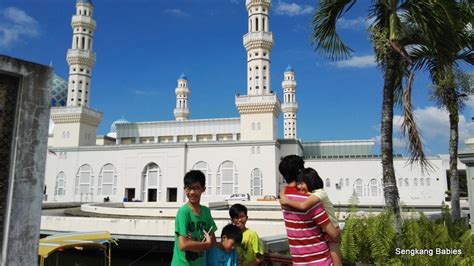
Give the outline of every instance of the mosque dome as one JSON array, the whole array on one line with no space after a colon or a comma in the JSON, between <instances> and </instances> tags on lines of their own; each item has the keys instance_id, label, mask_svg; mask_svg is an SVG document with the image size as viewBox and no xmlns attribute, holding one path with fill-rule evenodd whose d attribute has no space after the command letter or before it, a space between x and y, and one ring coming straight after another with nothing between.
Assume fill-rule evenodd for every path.
<instances>
[{"instance_id":1,"label":"mosque dome","mask_svg":"<svg viewBox=\"0 0 474 266\"><path fill-rule=\"evenodd\" d=\"M120 119L119 119L115 121L111 124L110 130L111 134L112 132L116 132L117 128L117 125L120 124L126 124L131 122L123 118L122 118Z\"/></svg>"},{"instance_id":2,"label":"mosque dome","mask_svg":"<svg viewBox=\"0 0 474 266\"><path fill-rule=\"evenodd\" d=\"M179 77L179 79L182 79L187 80L187 78L185 74L183 72Z\"/></svg>"},{"instance_id":3,"label":"mosque dome","mask_svg":"<svg viewBox=\"0 0 474 266\"><path fill-rule=\"evenodd\" d=\"M88 4L92 5L92 0L77 0L76 3L81 3Z\"/></svg>"},{"instance_id":4,"label":"mosque dome","mask_svg":"<svg viewBox=\"0 0 474 266\"><path fill-rule=\"evenodd\" d=\"M54 73L53 81L53 85L50 94L51 97L50 102L51 107L59 107L66 106L67 102L68 86L68 82L55 74Z\"/></svg>"},{"instance_id":5,"label":"mosque dome","mask_svg":"<svg viewBox=\"0 0 474 266\"><path fill-rule=\"evenodd\" d=\"M289 65L288 65L285 71L286 72L294 72L292 67Z\"/></svg>"}]
</instances>

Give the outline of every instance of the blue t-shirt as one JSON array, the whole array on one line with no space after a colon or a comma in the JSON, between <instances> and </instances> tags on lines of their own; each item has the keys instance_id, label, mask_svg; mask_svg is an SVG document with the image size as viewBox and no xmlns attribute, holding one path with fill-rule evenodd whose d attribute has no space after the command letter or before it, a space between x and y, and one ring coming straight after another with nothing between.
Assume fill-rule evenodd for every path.
<instances>
[{"instance_id":1,"label":"blue t-shirt","mask_svg":"<svg viewBox=\"0 0 474 266\"><path fill-rule=\"evenodd\" d=\"M236 250L230 251L232 252L227 252L216 246L213 247L205 252L204 266L237 266L238 261L237 257L237 253Z\"/></svg>"}]
</instances>

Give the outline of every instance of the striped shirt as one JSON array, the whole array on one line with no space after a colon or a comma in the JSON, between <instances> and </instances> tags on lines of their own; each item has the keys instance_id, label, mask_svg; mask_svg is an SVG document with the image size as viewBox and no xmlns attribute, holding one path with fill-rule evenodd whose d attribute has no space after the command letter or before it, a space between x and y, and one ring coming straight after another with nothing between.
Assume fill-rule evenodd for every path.
<instances>
[{"instance_id":1,"label":"striped shirt","mask_svg":"<svg viewBox=\"0 0 474 266\"><path fill-rule=\"evenodd\" d=\"M331 222L325 212L322 204L319 201L318 203L306 211L297 211L293 209L283 209L283 215L287 232L288 239L290 250L292 257L293 265L332 265L332 259L327 244L324 240L322 234L321 226ZM308 198L308 195L302 194L297 191L296 187L287 187L285 189L285 193L289 200L302 201Z\"/></svg>"}]
</instances>

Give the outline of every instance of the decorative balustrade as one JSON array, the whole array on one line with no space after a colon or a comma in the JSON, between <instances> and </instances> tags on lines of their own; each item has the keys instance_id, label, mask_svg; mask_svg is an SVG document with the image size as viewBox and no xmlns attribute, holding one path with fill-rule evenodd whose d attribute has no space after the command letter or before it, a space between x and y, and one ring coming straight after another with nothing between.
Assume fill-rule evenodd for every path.
<instances>
[{"instance_id":1,"label":"decorative balustrade","mask_svg":"<svg viewBox=\"0 0 474 266\"><path fill-rule=\"evenodd\" d=\"M76 27L84 25L92 26L92 30L95 30L96 26L96 21L91 17L84 16L80 15L75 15L72 17L72 21L71 23L72 27Z\"/></svg>"},{"instance_id":2,"label":"decorative balustrade","mask_svg":"<svg viewBox=\"0 0 474 266\"><path fill-rule=\"evenodd\" d=\"M276 94L271 94L269 95L248 95L236 96L235 101L237 105L239 104L258 103L273 103L278 102L278 98Z\"/></svg>"}]
</instances>

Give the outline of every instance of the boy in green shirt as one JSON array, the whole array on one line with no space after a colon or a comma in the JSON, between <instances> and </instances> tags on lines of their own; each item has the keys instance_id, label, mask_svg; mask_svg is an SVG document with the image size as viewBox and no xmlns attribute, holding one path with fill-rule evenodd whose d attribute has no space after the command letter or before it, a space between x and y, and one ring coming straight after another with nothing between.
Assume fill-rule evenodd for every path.
<instances>
[{"instance_id":1,"label":"boy in green shirt","mask_svg":"<svg viewBox=\"0 0 474 266\"><path fill-rule=\"evenodd\" d=\"M216 225L212 217L208 207L200 205L201 194L205 191L205 176L201 171L195 170L191 170L184 176L184 191L189 201L179 209L176 216L175 225L175 237L173 255L171 266L197 265L201 266L204 262L204 252L214 246L216 242L214 233L217 229Z\"/></svg>"},{"instance_id":2,"label":"boy in green shirt","mask_svg":"<svg viewBox=\"0 0 474 266\"><path fill-rule=\"evenodd\" d=\"M240 228L243 234L241 245L237 249L238 256L239 260L239 265L250 266L254 266L259 265L263 263L263 257L264 251L258 235L255 231L246 228L246 223L248 219L247 213L247 209L244 205L240 204L233 204L229 210L229 214L231 218L233 224Z\"/></svg>"}]
</instances>

